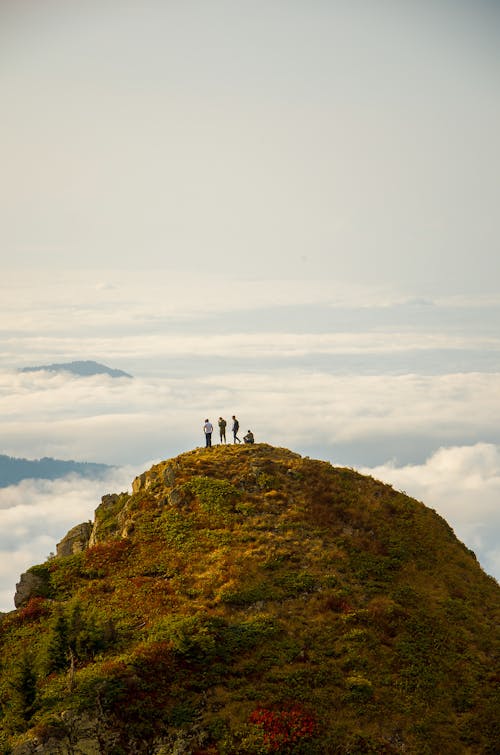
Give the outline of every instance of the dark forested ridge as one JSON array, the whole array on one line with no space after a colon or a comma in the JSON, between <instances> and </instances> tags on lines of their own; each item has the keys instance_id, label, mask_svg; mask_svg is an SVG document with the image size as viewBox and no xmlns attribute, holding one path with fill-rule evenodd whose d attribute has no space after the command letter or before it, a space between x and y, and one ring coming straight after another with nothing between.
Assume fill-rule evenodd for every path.
<instances>
[{"instance_id":1,"label":"dark forested ridge","mask_svg":"<svg viewBox=\"0 0 500 755\"><path fill-rule=\"evenodd\" d=\"M500 750L499 618L500 587L482 571L473 553L457 539L446 521L422 503L370 477L264 444L197 449L156 465L134 480L131 491L104 496L92 523L73 528L59 545L56 557L30 569L17 610L0 617L0 752L16 755L53 754L218 755L355 755L359 753L420 755L497 754Z\"/></svg>"},{"instance_id":2,"label":"dark forested ridge","mask_svg":"<svg viewBox=\"0 0 500 755\"><path fill-rule=\"evenodd\" d=\"M97 362L89 360L83 361L74 361L66 363L53 364L38 366L30 366L21 368L20 372L37 372L41 371L58 372L68 372L82 377L86 377L101 374L105 374L111 377L116 378L124 377L131 378L132 376L122 370L111 368Z\"/></svg>"},{"instance_id":3,"label":"dark forested ridge","mask_svg":"<svg viewBox=\"0 0 500 755\"><path fill-rule=\"evenodd\" d=\"M0 487L5 487L16 484L25 479L57 479L72 473L88 478L102 477L111 467L105 464L96 463L78 462L70 460L59 460L49 457L45 457L38 460L31 460L4 455L0 455Z\"/></svg>"}]
</instances>

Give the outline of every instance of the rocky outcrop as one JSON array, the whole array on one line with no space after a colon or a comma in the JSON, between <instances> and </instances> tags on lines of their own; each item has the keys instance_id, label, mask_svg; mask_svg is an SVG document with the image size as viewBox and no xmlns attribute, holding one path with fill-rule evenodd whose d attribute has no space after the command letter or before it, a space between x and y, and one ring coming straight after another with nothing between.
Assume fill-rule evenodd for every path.
<instances>
[{"instance_id":1,"label":"rocky outcrop","mask_svg":"<svg viewBox=\"0 0 500 755\"><path fill-rule=\"evenodd\" d=\"M149 479L147 473L143 473L135 478L132 483L132 493L135 494L146 487L146 480Z\"/></svg>"},{"instance_id":2,"label":"rocky outcrop","mask_svg":"<svg viewBox=\"0 0 500 755\"><path fill-rule=\"evenodd\" d=\"M62 712L57 718L56 735L42 740L36 737L27 739L12 750L12 755L77 755L100 755L104 753L125 752L120 746L119 735L100 718L98 713L94 716L79 713L71 710ZM148 744L147 755L188 755L202 750L203 744L208 740L208 733L200 726L194 723L189 730L175 732L169 736L159 737ZM144 742L130 743L130 753L145 753Z\"/></svg>"},{"instance_id":3,"label":"rocky outcrop","mask_svg":"<svg viewBox=\"0 0 500 755\"><path fill-rule=\"evenodd\" d=\"M14 748L12 755L59 755L77 752L81 755L100 755L103 751L100 745L110 745L109 752L114 742L108 742L109 736L98 734L100 728L98 719L87 715L78 716L72 711L63 711L58 718L56 730L57 734L42 741L35 737L28 740Z\"/></svg>"},{"instance_id":4,"label":"rocky outcrop","mask_svg":"<svg viewBox=\"0 0 500 755\"><path fill-rule=\"evenodd\" d=\"M170 487L174 486L178 472L179 464L175 460L170 462L156 466L136 477L132 483L132 493L135 494L141 491L146 491L151 489L157 482Z\"/></svg>"},{"instance_id":5,"label":"rocky outcrop","mask_svg":"<svg viewBox=\"0 0 500 755\"><path fill-rule=\"evenodd\" d=\"M127 499L126 494L107 494L101 497L101 503L95 511L94 521L89 540L88 546L91 547L108 539L118 536L122 537L121 526L118 520L120 513L119 502Z\"/></svg>"},{"instance_id":6,"label":"rocky outcrop","mask_svg":"<svg viewBox=\"0 0 500 755\"><path fill-rule=\"evenodd\" d=\"M32 597L45 597L47 594L48 586L47 581L42 574L31 571L21 574L19 583L16 584L16 590L14 598L14 604L16 608L21 608L25 606Z\"/></svg>"},{"instance_id":7,"label":"rocky outcrop","mask_svg":"<svg viewBox=\"0 0 500 755\"><path fill-rule=\"evenodd\" d=\"M92 530L92 524L90 521L74 526L56 546L56 555L60 557L69 556L82 551L87 548Z\"/></svg>"}]
</instances>

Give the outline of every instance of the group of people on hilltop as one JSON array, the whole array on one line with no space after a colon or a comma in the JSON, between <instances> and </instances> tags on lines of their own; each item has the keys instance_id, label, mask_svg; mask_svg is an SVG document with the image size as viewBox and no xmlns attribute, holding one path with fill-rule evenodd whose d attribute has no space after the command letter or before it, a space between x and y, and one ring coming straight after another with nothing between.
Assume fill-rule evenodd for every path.
<instances>
[{"instance_id":1,"label":"group of people on hilltop","mask_svg":"<svg viewBox=\"0 0 500 755\"><path fill-rule=\"evenodd\" d=\"M205 436L205 443L206 447L211 447L212 441L213 426L209 419L207 418L204 423L203 428ZM218 424L220 437L220 444L226 444L226 429L227 423L225 419L219 416ZM239 422L235 415L232 415L232 422L233 444L241 443L241 440L238 436L239 426ZM243 442L253 444L254 442L254 435L249 429L243 438Z\"/></svg>"}]
</instances>

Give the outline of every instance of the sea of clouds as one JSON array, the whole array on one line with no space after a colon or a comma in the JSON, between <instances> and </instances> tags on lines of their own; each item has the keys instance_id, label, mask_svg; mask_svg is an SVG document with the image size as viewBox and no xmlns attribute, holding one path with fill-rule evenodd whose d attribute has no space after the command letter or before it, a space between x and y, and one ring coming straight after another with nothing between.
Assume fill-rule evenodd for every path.
<instances>
[{"instance_id":1,"label":"sea of clouds","mask_svg":"<svg viewBox=\"0 0 500 755\"><path fill-rule=\"evenodd\" d=\"M90 519L103 494L129 489L133 477L156 462L203 444L202 420L237 414L243 430L252 429L258 440L369 473L431 506L445 518L490 574L500 577L500 390L500 342L497 336L498 301L394 301L379 292L334 292L322 283L302 285L297 282L227 284L228 300L203 299L203 290L171 275L132 278L109 284L83 274L76 280L46 280L44 287L24 276L15 288L4 280L0 364L1 453L31 459L45 456L114 465L105 480L88 481L73 475L56 481L28 480L0 490L0 610L11 610L18 575L32 564L44 561L71 526ZM133 374L133 379L99 375L83 378L68 373L20 372L19 367L91 359Z\"/></svg>"}]
</instances>

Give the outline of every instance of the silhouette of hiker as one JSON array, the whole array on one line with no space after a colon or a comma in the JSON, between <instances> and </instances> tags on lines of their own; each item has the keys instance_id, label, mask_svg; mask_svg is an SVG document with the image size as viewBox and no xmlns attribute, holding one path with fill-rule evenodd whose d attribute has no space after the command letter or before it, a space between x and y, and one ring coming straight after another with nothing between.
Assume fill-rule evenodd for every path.
<instances>
[{"instance_id":1,"label":"silhouette of hiker","mask_svg":"<svg viewBox=\"0 0 500 755\"><path fill-rule=\"evenodd\" d=\"M237 433L239 429L239 422L235 416L236 415L232 415L233 424L232 428L233 436L233 443L237 443L235 442L241 443L241 440L237 437Z\"/></svg>"},{"instance_id":2,"label":"silhouette of hiker","mask_svg":"<svg viewBox=\"0 0 500 755\"><path fill-rule=\"evenodd\" d=\"M220 443L226 443L226 424L227 424L225 419L221 417L220 416L218 422L220 437Z\"/></svg>"},{"instance_id":3,"label":"silhouette of hiker","mask_svg":"<svg viewBox=\"0 0 500 755\"><path fill-rule=\"evenodd\" d=\"M209 419L206 419L203 427L205 435L206 447L211 447L211 439L213 430L213 426Z\"/></svg>"},{"instance_id":4,"label":"silhouette of hiker","mask_svg":"<svg viewBox=\"0 0 500 755\"><path fill-rule=\"evenodd\" d=\"M253 444L254 442L254 435L251 430L248 430L246 435L245 435L243 439L245 443L249 444Z\"/></svg>"}]
</instances>

